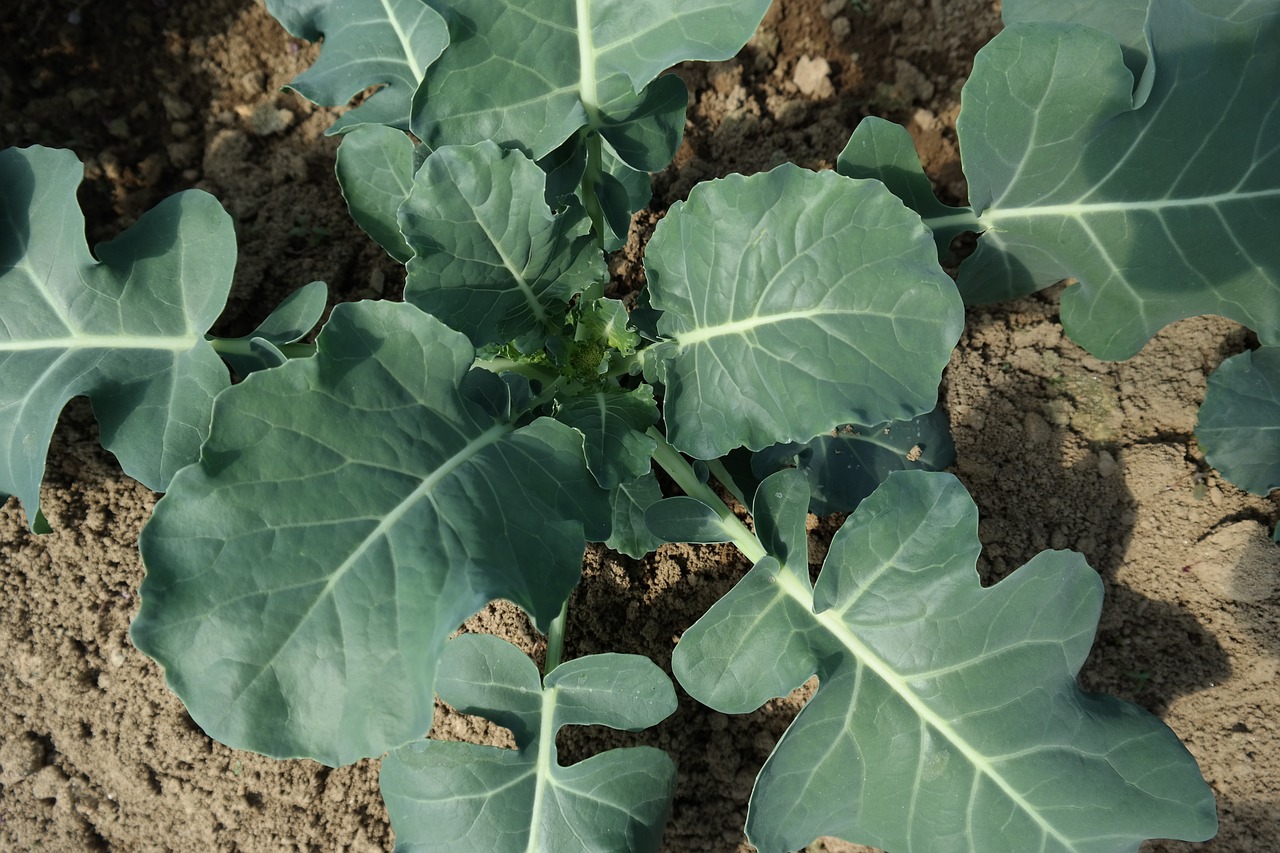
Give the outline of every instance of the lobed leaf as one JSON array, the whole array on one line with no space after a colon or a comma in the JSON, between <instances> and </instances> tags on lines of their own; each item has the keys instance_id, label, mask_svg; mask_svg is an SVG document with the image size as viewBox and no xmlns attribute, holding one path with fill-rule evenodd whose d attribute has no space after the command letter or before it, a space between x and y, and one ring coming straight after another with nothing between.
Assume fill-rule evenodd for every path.
<instances>
[{"instance_id":1,"label":"lobed leaf","mask_svg":"<svg viewBox=\"0 0 1280 853\"><path fill-rule=\"evenodd\" d=\"M327 289L324 282L314 281L288 295L253 332L238 339L220 339L219 343L241 342L248 346L248 354L225 347L220 354L238 375L243 377L259 370L281 366L289 360L279 348L298 341L315 328L321 318L327 302Z\"/></svg>"},{"instance_id":2,"label":"lobed leaf","mask_svg":"<svg viewBox=\"0 0 1280 853\"><path fill-rule=\"evenodd\" d=\"M600 724L633 732L656 724L676 710L676 697L669 678L646 657L603 653L562 663L540 683L536 667L520 650L494 636L466 633L449 642L440 663L440 697L464 713L481 714L513 730L519 750L430 740L399 749L383 760L379 783L396 833L397 850L489 853L629 851L657 851L676 785L675 765L663 751L649 747L615 748L565 768L557 760L555 738L561 726Z\"/></svg>"},{"instance_id":3,"label":"lobed leaf","mask_svg":"<svg viewBox=\"0 0 1280 853\"><path fill-rule=\"evenodd\" d=\"M380 753L418 738L431 724L437 655L456 626L494 597L514 601L545 627L555 617L579 576L584 538L607 538L609 507L584 464L581 435L546 417L520 427L493 415L508 386L487 371L468 371L475 355L464 337L408 304L362 303L337 306L317 342L317 355L250 377L218 398L212 432L199 462L180 473L143 531L139 545L148 571L131 635L136 646L165 666L167 680L205 731L226 744L279 757L308 756L333 766Z\"/></svg>"},{"instance_id":4,"label":"lobed leaf","mask_svg":"<svg viewBox=\"0 0 1280 853\"><path fill-rule=\"evenodd\" d=\"M1077 553L1045 552L995 586L984 590L975 571L979 549L976 508L955 477L939 473L897 472L860 505L835 537L816 585L810 586L803 530L809 487L799 471L782 471L760 484L754 516L768 555L680 639L672 662L677 679L695 698L723 712L744 713L818 675L820 688L785 733L756 780L748 815L747 836L764 853L797 849L824 834L888 850L1065 851L1096 853L1137 850L1140 840L1159 836L1204 841L1217 830L1213 796L1181 742L1158 719L1125 702L1079 691L1075 678L1090 648L1100 610L1103 584Z\"/></svg>"},{"instance_id":5,"label":"lobed leaf","mask_svg":"<svg viewBox=\"0 0 1280 853\"><path fill-rule=\"evenodd\" d=\"M619 484L610 495L610 502L613 509L612 520L612 531L605 543L607 547L635 559L641 559L656 550L665 541L652 533L646 523L645 515L648 508L662 499L661 488L656 477L651 470L636 480Z\"/></svg>"},{"instance_id":6,"label":"lobed leaf","mask_svg":"<svg viewBox=\"0 0 1280 853\"><path fill-rule=\"evenodd\" d=\"M599 0L572 3L561 0L431 0L449 23L452 45L430 69L414 100L412 129L416 136L433 147L493 140L506 147L518 147L536 159L545 157L584 127L601 134L630 167L643 171L661 169L673 158L683 130L683 105L673 100L676 80L652 82L670 67L687 60L727 60L751 37L768 6L767 0ZM677 105L681 119L671 118Z\"/></svg>"},{"instance_id":7,"label":"lobed leaf","mask_svg":"<svg viewBox=\"0 0 1280 853\"><path fill-rule=\"evenodd\" d=\"M980 52L965 90L957 128L973 207L942 214L922 208L932 229L983 231L977 252L961 266L959 285L967 302L985 302L1017 297L1069 277L1079 281L1061 298L1062 321L1071 337L1100 358L1119 359L1132 355L1169 322L1201 314L1221 314L1250 326L1269 344L1280 342L1280 247L1267 224L1280 217L1280 114L1276 108L1274 82L1280 74L1280 8L1242 2L1215 16L1185 0L1152 3L1145 20L1152 59L1137 87L1115 36L1099 30L1054 22L1011 24ZM855 133L860 145L885 131L875 125Z\"/></svg>"},{"instance_id":8,"label":"lobed leaf","mask_svg":"<svg viewBox=\"0 0 1280 853\"><path fill-rule=\"evenodd\" d=\"M1265 494L1280 487L1280 347L1265 347L1227 359L1211 374L1195 433L1205 452L1207 461L1234 485L1256 494Z\"/></svg>"},{"instance_id":9,"label":"lobed leaf","mask_svg":"<svg viewBox=\"0 0 1280 853\"><path fill-rule=\"evenodd\" d=\"M554 415L556 419L578 430L584 436L587 465L602 488L611 490L626 482L633 481L650 471L655 440L645 434L645 430L657 422L659 415L651 386L642 385L634 390L598 390L561 400Z\"/></svg>"},{"instance_id":10,"label":"lobed leaf","mask_svg":"<svg viewBox=\"0 0 1280 853\"><path fill-rule=\"evenodd\" d=\"M292 36L313 41L325 40L318 60L290 83L290 87L313 102L327 107L344 105L366 88L380 87L361 104L339 118L327 133L340 133L363 124L377 124L408 130L412 99L427 67L439 57L448 44L448 29L443 18L423 0L267 0L267 9Z\"/></svg>"},{"instance_id":11,"label":"lobed leaf","mask_svg":"<svg viewBox=\"0 0 1280 853\"><path fill-rule=\"evenodd\" d=\"M699 459L719 458L740 445L755 450L783 441L805 441L844 422L872 423L913 417L934 407L939 379L962 327L962 305L951 281L938 265L928 230L881 185L787 165L752 177L733 176L699 185L660 222L645 252L651 306L663 312L657 331L670 340L652 349L644 369L667 386L664 408L668 439L680 450Z\"/></svg>"},{"instance_id":12,"label":"lobed leaf","mask_svg":"<svg viewBox=\"0 0 1280 853\"><path fill-rule=\"evenodd\" d=\"M435 150L417 170L412 191L399 209L400 230L415 256L409 261L404 299L468 335L475 345L508 341L536 330L559 331L569 298L607 275L604 259L590 231L590 221L576 201L554 214L544 199L546 174L520 152L505 150L490 141L468 146L452 146Z\"/></svg>"},{"instance_id":13,"label":"lobed leaf","mask_svg":"<svg viewBox=\"0 0 1280 853\"><path fill-rule=\"evenodd\" d=\"M37 147L0 151L0 286L4 307L0 322L0 498L16 494L35 525L46 454L59 413L72 397L88 396L100 425L102 444L118 458L125 473L154 490L164 491L177 470L195 460L208 430L213 397L230 383L227 370L203 336L222 310L229 291L237 251L231 219L211 195L191 190L165 199L115 239L96 247L97 260L85 245L85 222L75 196L84 171L73 152Z\"/></svg>"}]
</instances>

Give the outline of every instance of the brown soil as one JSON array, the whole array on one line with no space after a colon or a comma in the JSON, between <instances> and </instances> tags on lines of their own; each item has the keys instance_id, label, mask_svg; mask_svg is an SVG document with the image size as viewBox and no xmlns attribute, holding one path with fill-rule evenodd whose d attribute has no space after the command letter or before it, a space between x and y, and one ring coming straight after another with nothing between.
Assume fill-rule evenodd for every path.
<instances>
[{"instance_id":1,"label":"brown soil","mask_svg":"<svg viewBox=\"0 0 1280 853\"><path fill-rule=\"evenodd\" d=\"M1085 553L1107 583L1107 604L1083 684L1137 703L1161 716L1186 742L1217 794L1222 832L1207 844L1152 842L1144 851L1268 851L1280 836L1280 551L1267 537L1280 512L1278 501L1241 494L1206 466L1191 434L1209 370L1247 344L1245 332L1222 319L1189 319L1166 330L1129 363L1100 363L1062 336L1052 291L1007 305L973 310L945 381L962 479L982 509L983 577L998 580L1043 548L1074 548ZM126 633L142 575L135 538L156 497L127 479L100 449L86 405L72 404L54 438L43 501L55 534L33 538L15 501L0 509L0 849L20 851L389 850L393 839L376 789L376 760L332 771L307 761L279 762L225 748L203 735L164 684L160 669L131 647ZM234 295L220 331L246 332L283 294L313 279L326 280L336 301L397 294L404 273L351 225L332 176L335 142L321 135L334 116L279 88L314 59L317 49L291 40L253 0L20 1L0 25L0 146L38 144L73 148L88 165L82 196L92 242L111 236L164 196L192 186L213 192L235 217L241 242ZM960 89L974 53L1000 26L992 0L779 0L751 44L734 60L680 70L693 92L686 142L675 165L655 179L654 213L637 216L637 236L697 181L734 171L753 172L787 161L830 167L859 117L878 113L907 124L942 194L964 198L953 132ZM643 562L592 549L572 609L567 654L637 651L668 667L674 639L745 571L741 557L721 548L674 546ZM620 739L667 748L681 769L666 851L747 851L741 828L754 774L803 700L799 694L738 718L710 712L683 696L678 714L653 731ZM538 639L518 615L497 604L477 618L535 651ZM571 759L621 742L617 735L590 728L561 736L563 756ZM502 738L503 732L441 710L438 735ZM614 260L619 277L636 274L635 242ZM815 521L815 563L835 520ZM822 840L809 850L866 850Z\"/></svg>"}]
</instances>

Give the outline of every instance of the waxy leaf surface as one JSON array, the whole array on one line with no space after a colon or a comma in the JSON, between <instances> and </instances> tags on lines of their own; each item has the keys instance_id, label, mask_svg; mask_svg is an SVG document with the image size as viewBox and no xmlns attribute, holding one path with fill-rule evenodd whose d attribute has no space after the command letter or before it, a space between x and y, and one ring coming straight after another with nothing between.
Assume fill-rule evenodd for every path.
<instances>
[{"instance_id":1,"label":"waxy leaf surface","mask_svg":"<svg viewBox=\"0 0 1280 853\"><path fill-rule=\"evenodd\" d=\"M441 698L464 713L484 716L512 730L519 750L430 740L401 748L383 760L380 783L396 835L398 850L449 853L524 853L528 851L641 853L658 849L676 782L675 765L663 751L649 747L615 748L565 768L557 761L555 735L564 725L604 725L633 732L657 724L676 710L676 698L670 679L649 659L634 655L599 654L562 663L541 682L536 667L520 650L494 636L466 633L447 643L437 684Z\"/></svg>"},{"instance_id":2,"label":"waxy leaf surface","mask_svg":"<svg viewBox=\"0 0 1280 853\"><path fill-rule=\"evenodd\" d=\"M400 230L415 254L408 264L405 299L468 335L474 344L505 342L538 329L559 333L569 299L592 282L608 276L603 256L590 232L590 222L582 208L572 200L564 211L553 213L544 197L546 174L519 151L503 150L490 141L468 146L452 146L435 150L416 171L413 190L399 210Z\"/></svg>"},{"instance_id":3,"label":"waxy leaf surface","mask_svg":"<svg viewBox=\"0 0 1280 853\"><path fill-rule=\"evenodd\" d=\"M1280 9L1246 4L1228 18L1202 13L1186 0L1168 0L1151 5L1147 20L1152 60L1138 89L1115 38L1103 31L1057 23L1026 23L1009 26L980 52L965 90L957 129L973 208L944 214L923 210L927 224L936 229L983 231L977 252L962 264L959 285L967 301L986 302L1024 295L1067 277L1079 282L1062 295L1062 321L1071 337L1100 358L1128 358L1168 322L1201 314L1219 314L1249 325L1268 344L1280 343L1280 246L1271 225L1280 218L1280 110L1276 107L1275 81L1280 78ZM883 133L873 125L864 133Z\"/></svg>"},{"instance_id":4,"label":"waxy leaf surface","mask_svg":"<svg viewBox=\"0 0 1280 853\"><path fill-rule=\"evenodd\" d=\"M268 11L294 36L311 41L325 40L318 60L289 85L312 102L326 106L344 105L366 88L380 87L360 105L339 118L327 133L338 133L362 124L378 124L408 130L412 99L427 66L438 58L448 43L448 30L443 18L423 0L267 0Z\"/></svg>"},{"instance_id":5,"label":"waxy leaf surface","mask_svg":"<svg viewBox=\"0 0 1280 853\"><path fill-rule=\"evenodd\" d=\"M806 473L811 489L810 512L820 515L851 511L895 470L940 470L954 463L955 452L946 412L939 408L909 421L894 421L869 427L847 423L804 444L776 445L754 454L751 461L753 472L762 479L785 467L794 467Z\"/></svg>"},{"instance_id":6,"label":"waxy leaf surface","mask_svg":"<svg viewBox=\"0 0 1280 853\"><path fill-rule=\"evenodd\" d=\"M733 176L699 185L660 222L645 252L651 306L662 312L657 331L669 340L653 349L654 375L667 385L664 407L668 438L677 449L699 459L715 459L742 445L755 451L782 441L807 441L840 423L906 420L934 408L939 380L963 325L962 305L952 282L938 266L933 242L918 218L880 184L787 166L749 177Z\"/></svg>"},{"instance_id":7,"label":"waxy leaf surface","mask_svg":"<svg viewBox=\"0 0 1280 853\"><path fill-rule=\"evenodd\" d=\"M365 125L353 129L344 136L338 150L336 161L336 174L351 216L361 228L398 262L407 263L413 254L400 231L397 212L412 190L415 168L415 145L407 134L394 128L378 125Z\"/></svg>"},{"instance_id":8,"label":"waxy leaf surface","mask_svg":"<svg viewBox=\"0 0 1280 853\"><path fill-rule=\"evenodd\" d=\"M177 470L195 460L208 430L213 397L229 384L229 373L203 336L222 310L229 291L236 254L233 223L213 197L197 190L165 199L114 240L96 247L96 260L85 243L85 222L75 197L84 169L72 152L34 147L0 151L0 498L16 494L34 524L48 446L60 412L71 397L89 396L100 424L102 444L118 458L125 473L157 492L165 490Z\"/></svg>"},{"instance_id":9,"label":"waxy leaf surface","mask_svg":"<svg viewBox=\"0 0 1280 853\"><path fill-rule=\"evenodd\" d=\"M499 597L514 601L546 627L578 579L585 535L607 538L609 506L583 463L581 435L546 417L519 428L490 414L507 386L487 371L469 371L474 352L464 337L408 304L360 303L337 306L317 342L318 354L250 377L218 398L212 431L199 462L180 473L143 532L140 545L147 572L132 636L136 646L164 665L168 681L206 733L229 745L275 756L307 756L332 765L376 755L420 737L431 725L437 655L452 630L489 600Z\"/></svg>"},{"instance_id":10,"label":"waxy leaf surface","mask_svg":"<svg viewBox=\"0 0 1280 853\"><path fill-rule=\"evenodd\" d=\"M240 377L244 377L255 371L284 365L288 359L281 348L298 341L313 330L321 319L327 300L327 288L324 282L314 281L288 295L253 332L238 339L220 339L223 346L222 357ZM224 345L235 340L248 345L249 353L232 350Z\"/></svg>"},{"instance_id":11,"label":"waxy leaf surface","mask_svg":"<svg viewBox=\"0 0 1280 853\"><path fill-rule=\"evenodd\" d=\"M658 411L651 386L643 385L632 391L619 389L588 392L562 401L555 412L556 419L578 430L584 435L587 465L603 488L610 489L638 478L650 470L655 440L645 434L645 430L658 421Z\"/></svg>"},{"instance_id":12,"label":"waxy leaf surface","mask_svg":"<svg viewBox=\"0 0 1280 853\"><path fill-rule=\"evenodd\" d=\"M537 159L544 158L584 126L603 135L627 164L640 171L655 171L669 163L679 144L684 121L673 120L673 79L649 86L663 71L685 60L716 60L730 58L751 37L769 5L767 0L507 0L431 0L449 22L453 44L430 69L414 100L413 132L431 147L493 140L506 147L518 147Z\"/></svg>"},{"instance_id":13,"label":"waxy leaf surface","mask_svg":"<svg viewBox=\"0 0 1280 853\"><path fill-rule=\"evenodd\" d=\"M640 559L656 550L665 541L652 533L646 523L646 510L662 499L661 487L655 475L650 471L634 481L622 483L614 489L610 496L612 510L612 532L604 544L609 548L636 559Z\"/></svg>"},{"instance_id":14,"label":"waxy leaf surface","mask_svg":"<svg viewBox=\"0 0 1280 853\"><path fill-rule=\"evenodd\" d=\"M1208 462L1233 484L1256 494L1265 494L1280 487L1280 347L1264 347L1227 359L1211 374L1195 433Z\"/></svg>"},{"instance_id":15,"label":"waxy leaf surface","mask_svg":"<svg viewBox=\"0 0 1280 853\"><path fill-rule=\"evenodd\" d=\"M888 850L1109 853L1135 850L1146 837L1206 840L1217 830L1213 798L1186 749L1159 720L1129 703L1080 691L1075 679L1093 640L1102 601L1102 583L1077 553L1044 552L995 586L984 590L975 569L979 550L976 507L955 478L943 473L897 472L860 505L834 538L817 584L810 586L804 529L809 488L801 472L782 471L761 483L754 518L767 556L679 640L673 660L675 675L692 696L722 712L745 713L819 675L820 688L785 733L757 778L748 814L747 836L764 853L796 850L825 834Z\"/></svg>"}]
</instances>

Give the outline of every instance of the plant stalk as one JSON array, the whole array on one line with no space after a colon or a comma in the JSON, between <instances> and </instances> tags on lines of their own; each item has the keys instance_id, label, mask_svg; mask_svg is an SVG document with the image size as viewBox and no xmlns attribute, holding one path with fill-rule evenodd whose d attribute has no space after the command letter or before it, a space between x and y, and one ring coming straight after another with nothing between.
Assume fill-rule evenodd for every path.
<instances>
[{"instance_id":1,"label":"plant stalk","mask_svg":"<svg viewBox=\"0 0 1280 853\"><path fill-rule=\"evenodd\" d=\"M561 608L559 615L553 619L548 631L543 672L544 676L548 675L561 663L567 619L567 612L568 600L566 599Z\"/></svg>"},{"instance_id":2,"label":"plant stalk","mask_svg":"<svg viewBox=\"0 0 1280 853\"><path fill-rule=\"evenodd\" d=\"M218 355L252 355L252 350L250 344L250 340L242 338L223 338L206 335L206 339ZM275 344L276 348L289 359L312 357L316 352L316 344L298 342L285 344Z\"/></svg>"},{"instance_id":3,"label":"plant stalk","mask_svg":"<svg viewBox=\"0 0 1280 853\"><path fill-rule=\"evenodd\" d=\"M656 440L657 444L653 458L687 495L710 507L718 516L731 541L753 564L767 556L766 550L754 534L729 508L710 486L700 481L689 462L673 447L656 427L652 427L645 433Z\"/></svg>"}]
</instances>

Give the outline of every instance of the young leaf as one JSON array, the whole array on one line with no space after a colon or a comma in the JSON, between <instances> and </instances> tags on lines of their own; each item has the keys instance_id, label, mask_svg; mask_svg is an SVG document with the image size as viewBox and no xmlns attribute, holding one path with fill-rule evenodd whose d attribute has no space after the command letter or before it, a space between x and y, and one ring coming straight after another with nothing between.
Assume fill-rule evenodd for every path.
<instances>
[{"instance_id":1,"label":"young leaf","mask_svg":"<svg viewBox=\"0 0 1280 853\"><path fill-rule=\"evenodd\" d=\"M987 302L1024 295L1069 276L1080 282L1061 297L1062 321L1071 337L1099 357L1119 360L1135 353L1162 327L1183 317L1219 313L1252 327L1267 344L1280 343L1280 246L1268 224L1280 217L1280 160L1275 143L1274 82L1280 74L1280 12L1244 3L1232 20L1200 12L1185 0L1168 0L1150 6L1147 22L1154 57L1135 108L1135 83L1114 37L1101 31L1056 23L1016 24L1005 29L980 52L962 98L964 105L957 126L973 208L940 215L924 210L930 227L983 231L977 252L962 265L959 284L967 302ZM1216 105L1206 118L1204 104Z\"/></svg>"},{"instance_id":2,"label":"young leaf","mask_svg":"<svg viewBox=\"0 0 1280 853\"><path fill-rule=\"evenodd\" d=\"M601 133L632 168L647 172L667 165L679 144L682 122L671 121L675 81L650 85L662 72L684 60L716 60L730 58L752 35L768 6L768 0L594 0L527 0L518 4L509 0L431 0L449 22L453 44L430 69L414 100L412 132L432 147L490 140L523 149L536 160L549 154L583 127Z\"/></svg>"},{"instance_id":3,"label":"young leaf","mask_svg":"<svg viewBox=\"0 0 1280 853\"><path fill-rule=\"evenodd\" d=\"M1280 487L1280 347L1264 347L1227 359L1211 374L1196 430L1197 439L1205 451L1207 461L1234 485L1256 494L1265 494Z\"/></svg>"},{"instance_id":4,"label":"young leaf","mask_svg":"<svg viewBox=\"0 0 1280 853\"><path fill-rule=\"evenodd\" d=\"M645 514L649 507L662 499L661 486L650 470L636 480L619 484L610 495L612 509L612 532L604 544L615 551L636 559L641 559L658 548L664 541L650 531L645 521Z\"/></svg>"},{"instance_id":5,"label":"young leaf","mask_svg":"<svg viewBox=\"0 0 1280 853\"><path fill-rule=\"evenodd\" d=\"M753 454L751 466L756 477L763 479L785 467L796 467L807 475L811 492L809 511L819 515L851 511L895 470L942 470L953 463L955 452L946 412L937 408L927 414L908 421L894 421L870 427L848 424L803 444L776 445Z\"/></svg>"},{"instance_id":6,"label":"young leaf","mask_svg":"<svg viewBox=\"0 0 1280 853\"><path fill-rule=\"evenodd\" d=\"M587 464L602 488L613 489L622 483L632 481L650 471L655 440L645 434L645 430L657 422L659 414L651 386L643 385L634 390L598 390L560 401L554 417L584 435Z\"/></svg>"},{"instance_id":7,"label":"young leaf","mask_svg":"<svg viewBox=\"0 0 1280 853\"><path fill-rule=\"evenodd\" d=\"M662 312L657 330L671 340L653 349L654 374L667 384L664 411L668 438L679 450L701 459L719 458L740 445L755 450L783 441L806 441L842 422L872 423L913 417L934 407L939 379L962 328L963 310L953 284L938 265L928 230L880 184L787 166L749 177L735 176L698 185L685 202L675 204L659 224L647 248L645 263L652 306Z\"/></svg>"},{"instance_id":8,"label":"young leaf","mask_svg":"<svg viewBox=\"0 0 1280 853\"><path fill-rule=\"evenodd\" d=\"M267 0L268 11L293 36L315 42L324 37L324 45L317 63L290 82L290 87L314 103L326 106L344 105L368 86L381 87L357 107L339 118L326 133L337 134L362 124L381 124L407 131L412 99L427 66L437 59L448 44L448 29L442 17L423 0Z\"/></svg>"},{"instance_id":9,"label":"young leaf","mask_svg":"<svg viewBox=\"0 0 1280 853\"><path fill-rule=\"evenodd\" d=\"M324 282L315 281L293 292L250 334L238 339L218 339L217 344L221 356L239 376L244 377L258 370L281 366L288 360L280 348L301 339L319 323L327 302L327 289ZM240 343L247 346L248 352L230 348L233 343Z\"/></svg>"},{"instance_id":10,"label":"young leaf","mask_svg":"<svg viewBox=\"0 0 1280 853\"><path fill-rule=\"evenodd\" d=\"M362 303L337 306L317 342L317 354L253 376L219 396L201 462L182 471L142 532L140 546L148 574L141 588L142 606L131 632L136 646L165 665L168 682L206 732L226 744L275 756L308 756L332 765L378 754L418 738L431 724L436 657L456 626L492 598L507 598L548 626L578 579L585 536L607 538L609 507L584 464L581 435L546 417L518 429L478 405L475 383L502 384L488 371L468 371L475 354L465 338L408 304Z\"/></svg>"},{"instance_id":11,"label":"young leaf","mask_svg":"<svg viewBox=\"0 0 1280 853\"><path fill-rule=\"evenodd\" d=\"M1186 749L1160 721L1129 703L1081 692L1074 681L1093 641L1103 584L1078 554L1046 551L994 587L983 589L975 570L979 548L976 508L955 477L935 472L897 472L863 502L836 535L816 585L809 586L803 524L809 490L802 474L783 470L760 485L755 520L770 554L682 637L672 662L678 680L697 699L723 712L744 713L818 675L821 687L786 732L757 778L748 814L747 836L764 853L794 850L825 834L889 850L936 849L984 851L1137 851L1140 840L1157 836L1204 841L1217 830L1213 798Z\"/></svg>"},{"instance_id":12,"label":"young leaf","mask_svg":"<svg viewBox=\"0 0 1280 853\"><path fill-rule=\"evenodd\" d=\"M675 787L675 766L665 752L648 746L610 750L565 768L556 758L555 735L564 725L604 725L633 732L657 724L676 710L676 697L669 678L646 657L617 654L595 655L562 663L540 683L536 667L520 650L494 636L466 633L448 643L441 661L438 688L441 698L463 712L485 716L513 730L519 750L428 740L399 749L383 760L379 783L396 833L397 850L490 853L523 853L534 850L573 853L657 851Z\"/></svg>"},{"instance_id":13,"label":"young leaf","mask_svg":"<svg viewBox=\"0 0 1280 853\"><path fill-rule=\"evenodd\" d=\"M337 151L336 172L342 193L352 217L363 230L398 262L406 264L414 254L399 230L398 210L411 191L416 168L414 143L405 132L379 125L363 125L352 130L345 135Z\"/></svg>"},{"instance_id":14,"label":"young leaf","mask_svg":"<svg viewBox=\"0 0 1280 853\"><path fill-rule=\"evenodd\" d=\"M0 498L16 494L34 525L48 445L61 409L73 396L89 396L99 421L103 446L116 455L126 473L155 491L164 491L177 470L195 460L208 430L213 397L229 384L229 373L203 336L222 310L229 291L236 254L233 224L216 200L204 192L188 191L165 199L114 240L96 247L96 260L85 243L84 220L75 196L84 171L74 153L34 146L0 151L0 292L5 295L4 320L0 324Z\"/></svg>"},{"instance_id":15,"label":"young leaf","mask_svg":"<svg viewBox=\"0 0 1280 853\"><path fill-rule=\"evenodd\" d=\"M416 172L413 189L399 211L400 230L415 254L408 264L405 299L468 335L475 345L508 341L538 328L558 331L569 299L591 283L607 277L607 269L585 213L575 201L559 213L553 213L544 200L546 174L520 152L504 150L490 141L470 146L452 146L435 150Z\"/></svg>"}]
</instances>

